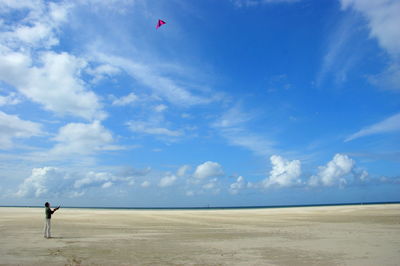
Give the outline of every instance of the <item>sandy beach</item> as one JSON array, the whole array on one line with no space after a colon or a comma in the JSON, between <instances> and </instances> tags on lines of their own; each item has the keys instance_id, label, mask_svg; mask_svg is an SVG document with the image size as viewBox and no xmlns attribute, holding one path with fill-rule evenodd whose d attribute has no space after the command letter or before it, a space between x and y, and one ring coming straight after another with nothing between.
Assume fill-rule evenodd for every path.
<instances>
[{"instance_id":1,"label":"sandy beach","mask_svg":"<svg viewBox=\"0 0 400 266\"><path fill-rule=\"evenodd\" d=\"M52 239L45 239L42 232L44 220L44 209L36 208L0 208L0 265L7 265L400 265L400 205L395 204L374 205L261 209L202 210L105 210L83 209L61 209L52 217Z\"/></svg>"}]
</instances>

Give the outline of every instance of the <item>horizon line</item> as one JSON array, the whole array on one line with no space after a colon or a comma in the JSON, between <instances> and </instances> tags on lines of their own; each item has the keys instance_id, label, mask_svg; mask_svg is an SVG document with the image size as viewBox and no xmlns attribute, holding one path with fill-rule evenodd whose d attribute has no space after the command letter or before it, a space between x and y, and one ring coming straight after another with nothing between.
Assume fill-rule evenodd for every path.
<instances>
[{"instance_id":1,"label":"horizon line","mask_svg":"<svg viewBox=\"0 0 400 266\"><path fill-rule=\"evenodd\" d=\"M61 208L80 209L105 209L136 210L134 209L141 210L192 210L197 209L201 210L212 209L246 209L269 208L285 208L308 207L313 207L336 206L340 206L363 205L369 205L392 204L400 204L400 201L383 201L381 202L355 202L333 203L310 204L280 205L268 205L232 206L215 206L193 207L145 207L124 207L102 206L66 206ZM1 208L9 208L13 207L18 208L43 208L43 206L35 205L0 205Z\"/></svg>"}]
</instances>

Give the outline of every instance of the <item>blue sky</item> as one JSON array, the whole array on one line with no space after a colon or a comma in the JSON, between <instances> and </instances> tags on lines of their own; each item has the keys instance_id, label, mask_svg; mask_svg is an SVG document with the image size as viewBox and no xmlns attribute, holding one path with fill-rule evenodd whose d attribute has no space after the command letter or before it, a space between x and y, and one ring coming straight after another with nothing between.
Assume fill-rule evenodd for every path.
<instances>
[{"instance_id":1,"label":"blue sky","mask_svg":"<svg viewBox=\"0 0 400 266\"><path fill-rule=\"evenodd\" d=\"M397 28L400 23L400 2L392 0L351 0L313 1L309 0L155 1L99 1L91 0L69 1L14 1L0 0L0 204L5 205L40 205L47 200L55 204L76 206L187 207L334 203L368 201L400 201L400 34ZM160 29L154 28L159 18L167 22Z\"/></svg>"}]
</instances>

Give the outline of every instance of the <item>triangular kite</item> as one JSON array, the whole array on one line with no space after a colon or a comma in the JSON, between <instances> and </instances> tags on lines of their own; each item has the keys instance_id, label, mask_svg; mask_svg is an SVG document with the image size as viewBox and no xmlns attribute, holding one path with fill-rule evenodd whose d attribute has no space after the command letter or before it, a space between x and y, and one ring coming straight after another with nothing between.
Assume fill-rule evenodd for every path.
<instances>
[{"instance_id":1,"label":"triangular kite","mask_svg":"<svg viewBox=\"0 0 400 266\"><path fill-rule=\"evenodd\" d=\"M162 20L159 19L157 25L156 24L156 29L157 29L163 25L167 23L166 22Z\"/></svg>"}]
</instances>

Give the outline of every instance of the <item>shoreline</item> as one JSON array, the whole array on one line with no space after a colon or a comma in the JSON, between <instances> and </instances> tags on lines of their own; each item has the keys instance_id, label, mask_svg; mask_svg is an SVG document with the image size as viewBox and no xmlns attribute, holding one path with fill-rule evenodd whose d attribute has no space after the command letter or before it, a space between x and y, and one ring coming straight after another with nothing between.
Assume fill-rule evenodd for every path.
<instances>
[{"instance_id":1,"label":"shoreline","mask_svg":"<svg viewBox=\"0 0 400 266\"><path fill-rule=\"evenodd\" d=\"M113 210L111 209L120 210L206 210L210 209L210 210L249 209L269 209L292 208L322 207L347 206L352 206L375 205L393 205L400 204L400 201L392 201L388 202L365 202L343 203L312 204L285 205L277 205L255 206L226 206L204 207L104 207L82 206L60 206L64 209L84 209ZM43 208L43 206L33 205L32 206L26 205L0 205L0 208Z\"/></svg>"}]
</instances>

